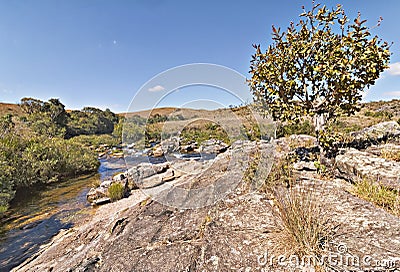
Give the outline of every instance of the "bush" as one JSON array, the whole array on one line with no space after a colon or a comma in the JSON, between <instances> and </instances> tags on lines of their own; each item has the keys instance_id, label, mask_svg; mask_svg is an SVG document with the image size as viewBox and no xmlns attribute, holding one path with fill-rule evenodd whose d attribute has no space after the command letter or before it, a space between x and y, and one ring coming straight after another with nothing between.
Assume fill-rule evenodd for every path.
<instances>
[{"instance_id":1,"label":"bush","mask_svg":"<svg viewBox=\"0 0 400 272\"><path fill-rule=\"evenodd\" d=\"M121 141L121 138L108 134L103 134L101 135L82 135L76 136L68 140L69 142L78 144L80 145L89 147L92 146L97 149L101 145L105 144L111 147L119 145Z\"/></svg>"},{"instance_id":2,"label":"bush","mask_svg":"<svg viewBox=\"0 0 400 272\"><path fill-rule=\"evenodd\" d=\"M191 142L196 142L200 144L206 140L213 139L220 140L225 143L230 144L230 140L229 136L222 126L214 122L208 121L204 123L200 121L195 121L190 124L183 129L180 136L181 138L182 144L187 144Z\"/></svg>"},{"instance_id":3,"label":"bush","mask_svg":"<svg viewBox=\"0 0 400 272\"><path fill-rule=\"evenodd\" d=\"M394 114L388 111L380 111L374 112L370 111L366 111L364 114L365 116L369 117L378 118L382 120L380 121L388 121L392 119Z\"/></svg>"},{"instance_id":4,"label":"bush","mask_svg":"<svg viewBox=\"0 0 400 272\"><path fill-rule=\"evenodd\" d=\"M305 120L305 121L297 123L289 124L280 124L278 127L276 132L277 138L288 136L295 134L304 134L308 135L315 136L315 130L313 126L309 120Z\"/></svg>"},{"instance_id":5,"label":"bush","mask_svg":"<svg viewBox=\"0 0 400 272\"><path fill-rule=\"evenodd\" d=\"M125 189L123 185L119 183L113 183L108 189L108 194L112 201L116 201L122 199L124 196L124 191Z\"/></svg>"},{"instance_id":6,"label":"bush","mask_svg":"<svg viewBox=\"0 0 400 272\"><path fill-rule=\"evenodd\" d=\"M97 171L99 164L96 154L87 148L83 147L79 144L59 138L55 138L49 139L44 137L24 136L15 137L12 135L7 135L0 139L0 206L7 207L8 203L14 196L15 190L22 187L27 187L37 183L49 183L59 181L66 178Z\"/></svg>"}]
</instances>

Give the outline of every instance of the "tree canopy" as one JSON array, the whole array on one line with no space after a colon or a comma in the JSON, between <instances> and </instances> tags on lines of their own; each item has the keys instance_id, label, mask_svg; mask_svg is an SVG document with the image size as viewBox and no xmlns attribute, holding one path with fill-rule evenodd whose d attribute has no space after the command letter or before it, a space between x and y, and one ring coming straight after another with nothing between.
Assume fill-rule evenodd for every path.
<instances>
[{"instance_id":1,"label":"tree canopy","mask_svg":"<svg viewBox=\"0 0 400 272\"><path fill-rule=\"evenodd\" d=\"M309 12L304 9L297 24L291 22L285 32L272 25L272 36L273 42L264 53L259 45L253 45L256 51L252 58L250 68L251 78L248 82L256 102L276 120L292 122L296 122L308 115L314 118L317 137L322 135L327 122L334 121L337 116L344 114L353 114L358 111L363 91L372 85L388 65L390 58L389 44L383 41L376 36L372 36L370 30L366 25L366 20L362 20L360 13L351 24L341 5L331 10L316 3Z\"/></svg>"}]
</instances>

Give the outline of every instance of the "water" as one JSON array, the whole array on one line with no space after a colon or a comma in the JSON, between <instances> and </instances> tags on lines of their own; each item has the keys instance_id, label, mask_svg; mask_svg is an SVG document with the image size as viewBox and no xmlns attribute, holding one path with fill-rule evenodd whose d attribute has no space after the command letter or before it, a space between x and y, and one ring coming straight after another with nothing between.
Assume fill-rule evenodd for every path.
<instances>
[{"instance_id":1,"label":"water","mask_svg":"<svg viewBox=\"0 0 400 272\"><path fill-rule=\"evenodd\" d=\"M100 166L97 175L78 178L59 183L51 184L44 186L38 186L18 191L10 206L6 219L0 220L0 271L8 271L18 265L38 251L41 245L47 242L62 229L67 229L72 227L75 222L80 219L91 215L95 211L86 200L86 195L90 188L102 181L111 177L116 173L126 171L126 164L124 158L108 158L106 159L100 159ZM191 154L173 154L167 158L163 157L159 158L154 158L140 155L126 156L127 163L130 167L142 162L161 163L167 160L190 159L194 159L207 160L215 158L215 154Z\"/></svg>"},{"instance_id":2,"label":"water","mask_svg":"<svg viewBox=\"0 0 400 272\"><path fill-rule=\"evenodd\" d=\"M86 195L90 188L101 180L107 179L117 172L121 172L125 170L125 161L122 159L103 159L97 175L77 178L69 180L65 182L43 186L38 186L31 188L18 191L10 206L7 217L0 222L0 271L7 271L21 263L33 254L39 250L40 245L48 241L62 229L70 228L78 219L92 214L94 210L86 200Z\"/></svg>"}]
</instances>

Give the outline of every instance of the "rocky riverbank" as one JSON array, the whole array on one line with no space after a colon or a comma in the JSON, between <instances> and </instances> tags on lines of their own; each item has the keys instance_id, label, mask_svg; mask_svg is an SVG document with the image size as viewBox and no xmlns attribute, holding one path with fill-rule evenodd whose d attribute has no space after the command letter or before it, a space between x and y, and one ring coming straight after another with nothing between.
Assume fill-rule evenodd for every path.
<instances>
[{"instance_id":1,"label":"rocky riverbank","mask_svg":"<svg viewBox=\"0 0 400 272\"><path fill-rule=\"evenodd\" d=\"M299 190L311 190L323 207L335 232L325 252L331 257L336 255L335 262L329 261L325 269L329 271L363 271L367 269L377 271L395 271L400 268L400 219L387 210L356 196L354 186L359 180L369 178L390 189L399 190L400 163L395 151L400 149L400 126L394 122L386 122L354 134L355 141L371 141L370 145L360 150L350 147L342 148L331 161L332 167L326 170L312 160L315 140L312 136L298 135L267 142L237 142L212 160L201 161L193 160L170 162L156 165L142 164L130 169L116 180L126 180L140 189L131 188L129 196L119 201L99 207L95 215L73 228L60 233L37 254L18 267L13 271L253 271L287 271L290 264L278 261L279 250L274 243L280 219L276 209L276 196L265 190L265 177L261 179L272 167L272 174L279 168L273 163L291 154L297 154L296 160L289 161L293 171L293 186ZM350 256L359 258L360 263L345 261ZM283 185L276 185L281 190L287 190ZM296 268L305 268L301 264Z\"/></svg>"}]
</instances>

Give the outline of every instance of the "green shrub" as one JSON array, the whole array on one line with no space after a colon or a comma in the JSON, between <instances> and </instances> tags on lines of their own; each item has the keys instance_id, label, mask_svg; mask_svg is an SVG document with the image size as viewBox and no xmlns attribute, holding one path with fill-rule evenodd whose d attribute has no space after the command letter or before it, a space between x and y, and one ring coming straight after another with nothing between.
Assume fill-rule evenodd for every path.
<instances>
[{"instance_id":1,"label":"green shrub","mask_svg":"<svg viewBox=\"0 0 400 272\"><path fill-rule=\"evenodd\" d=\"M70 142L78 144L89 147L90 146L94 146L92 147L97 148L101 145L105 144L111 147L112 146L116 146L120 144L121 140L121 138L108 134L102 134L100 135L82 135L76 136L68 140L70 141Z\"/></svg>"},{"instance_id":2,"label":"green shrub","mask_svg":"<svg viewBox=\"0 0 400 272\"><path fill-rule=\"evenodd\" d=\"M108 189L108 194L112 201L116 201L122 199L124 196L124 191L125 189L123 185L119 183L113 183Z\"/></svg>"},{"instance_id":3,"label":"green shrub","mask_svg":"<svg viewBox=\"0 0 400 272\"><path fill-rule=\"evenodd\" d=\"M394 114L388 111L379 111L375 112L369 111L367 111L363 114L368 117L378 118L382 120L383 121L388 121L392 119Z\"/></svg>"},{"instance_id":4,"label":"green shrub","mask_svg":"<svg viewBox=\"0 0 400 272\"><path fill-rule=\"evenodd\" d=\"M308 135L315 136L315 130L313 126L309 120L305 120L305 121L297 123L289 124L281 124L277 127L277 131L276 132L277 138L288 136L295 134L304 134Z\"/></svg>"},{"instance_id":5,"label":"green shrub","mask_svg":"<svg viewBox=\"0 0 400 272\"><path fill-rule=\"evenodd\" d=\"M47 183L59 181L66 178L97 171L99 164L96 154L87 148L83 147L79 144L59 138L55 138L49 139L45 137L37 137L29 135L15 137L9 134L0 139L0 206L6 207L8 203L13 197L16 189L22 187L27 187L37 183Z\"/></svg>"},{"instance_id":6,"label":"green shrub","mask_svg":"<svg viewBox=\"0 0 400 272\"><path fill-rule=\"evenodd\" d=\"M213 139L220 140L225 143L230 144L230 140L229 136L225 130L219 124L212 122L208 122L204 123L200 122L193 122L182 130L180 135L182 143L186 144L194 141L200 144L206 140Z\"/></svg>"}]
</instances>

